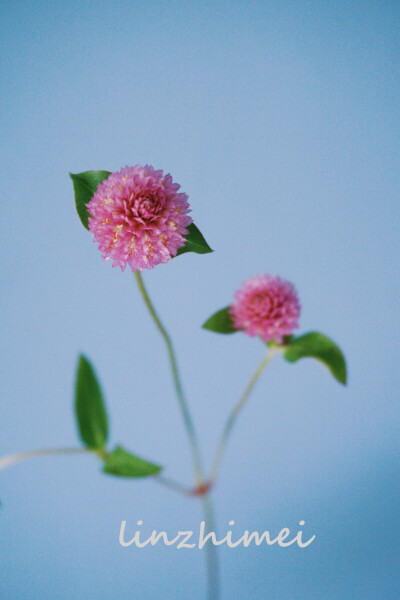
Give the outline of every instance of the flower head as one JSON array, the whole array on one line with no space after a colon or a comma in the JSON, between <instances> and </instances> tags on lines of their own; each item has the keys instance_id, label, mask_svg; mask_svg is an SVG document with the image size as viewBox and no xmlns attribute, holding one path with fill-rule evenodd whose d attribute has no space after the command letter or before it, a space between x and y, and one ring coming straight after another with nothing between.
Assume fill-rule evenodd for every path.
<instances>
[{"instance_id":1,"label":"flower head","mask_svg":"<svg viewBox=\"0 0 400 600\"><path fill-rule=\"evenodd\" d=\"M100 184L87 206L89 213L89 229L93 234L104 259L113 259L113 266L120 266L123 271L128 263L133 271L137 270L141 272L144 268L152 268L158 264L168 262L185 243L185 237L188 233L187 227L193 220L186 214L190 211L186 193L177 193L181 186L173 182L171 175L163 175L163 170L156 170L152 167L137 165L133 167L126 167L112 174Z\"/></svg>"},{"instance_id":2,"label":"flower head","mask_svg":"<svg viewBox=\"0 0 400 600\"><path fill-rule=\"evenodd\" d=\"M279 344L283 342L283 337L291 334L298 326L298 319L300 315L300 306L295 288L291 283L270 275L260 275L254 278L249 278L235 294L235 302L230 306L230 311L235 327L244 331L251 336L259 336L266 342L273 340Z\"/></svg>"}]
</instances>

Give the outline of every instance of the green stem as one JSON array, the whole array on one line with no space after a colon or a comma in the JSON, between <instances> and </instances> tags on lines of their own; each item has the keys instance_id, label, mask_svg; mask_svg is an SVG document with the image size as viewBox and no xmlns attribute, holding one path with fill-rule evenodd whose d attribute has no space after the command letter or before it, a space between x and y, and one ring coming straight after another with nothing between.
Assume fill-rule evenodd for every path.
<instances>
[{"instance_id":1,"label":"green stem","mask_svg":"<svg viewBox=\"0 0 400 600\"><path fill-rule=\"evenodd\" d=\"M135 270L134 274L140 291L146 305L159 331L165 342L171 367L176 392L191 446L195 475L199 487L203 486L205 483L196 434L184 394L179 374L175 352L170 337L162 323L148 295L144 285L143 280L139 272ZM218 600L219 592L219 582L216 549L213 544L207 544L208 600ZM214 523L212 507L208 493L202 495L203 507L206 526L210 529L214 529ZM181 489L177 489L175 485L168 487L173 487L178 491L184 491Z\"/></svg>"},{"instance_id":2,"label":"green stem","mask_svg":"<svg viewBox=\"0 0 400 600\"><path fill-rule=\"evenodd\" d=\"M170 337L157 314L145 288L142 277L138 271L135 271L134 274L140 291L146 305L159 331L165 342L171 367L175 389L187 432L190 442L196 479L198 484L203 483L202 467L196 434L184 394L179 374L175 352Z\"/></svg>"},{"instance_id":3,"label":"green stem","mask_svg":"<svg viewBox=\"0 0 400 600\"><path fill-rule=\"evenodd\" d=\"M278 353L279 349L276 347L270 347L268 350L266 355L257 368L245 389L243 393L238 400L229 416L219 442L211 470L210 478L210 482L214 482L216 478L225 449L230 435L238 415L246 402L258 379L274 355Z\"/></svg>"}]
</instances>

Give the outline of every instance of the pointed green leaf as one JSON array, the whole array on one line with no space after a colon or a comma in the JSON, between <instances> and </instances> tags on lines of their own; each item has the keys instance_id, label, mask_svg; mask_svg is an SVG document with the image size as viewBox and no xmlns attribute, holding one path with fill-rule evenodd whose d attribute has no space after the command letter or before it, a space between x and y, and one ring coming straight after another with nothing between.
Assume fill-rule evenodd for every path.
<instances>
[{"instance_id":1,"label":"pointed green leaf","mask_svg":"<svg viewBox=\"0 0 400 600\"><path fill-rule=\"evenodd\" d=\"M238 330L234 327L233 320L230 314L230 307L228 306L218 311L211 316L202 326L205 329L216 332L224 334L229 334L234 333Z\"/></svg>"},{"instance_id":2,"label":"pointed green leaf","mask_svg":"<svg viewBox=\"0 0 400 600\"><path fill-rule=\"evenodd\" d=\"M184 246L179 249L176 256L180 255L187 252L193 252L201 254L213 252L213 251L210 247L201 233L194 223L191 223L187 228L189 232L186 237L186 241Z\"/></svg>"},{"instance_id":3,"label":"pointed green leaf","mask_svg":"<svg viewBox=\"0 0 400 600\"><path fill-rule=\"evenodd\" d=\"M75 409L79 433L82 440L87 447L98 449L103 448L107 440L108 432L108 421L102 394L101 389L92 366L85 356L80 355L78 363L75 390Z\"/></svg>"},{"instance_id":4,"label":"pointed green leaf","mask_svg":"<svg viewBox=\"0 0 400 600\"><path fill-rule=\"evenodd\" d=\"M142 477L155 475L161 471L161 467L133 455L120 446L117 446L112 453L108 454L104 462L103 472L114 475L124 477Z\"/></svg>"},{"instance_id":5,"label":"pointed green leaf","mask_svg":"<svg viewBox=\"0 0 400 600\"><path fill-rule=\"evenodd\" d=\"M72 178L75 195L75 201L76 209L82 223L87 230L89 227L88 221L89 215L86 206L93 196L96 191L99 184L111 174L109 171L88 171L77 174L70 173L71 180Z\"/></svg>"},{"instance_id":6,"label":"pointed green leaf","mask_svg":"<svg viewBox=\"0 0 400 600\"><path fill-rule=\"evenodd\" d=\"M288 345L284 348L283 353L284 357L290 362L295 362L300 359L305 357L309 357L317 359L325 365L336 379L342 384L346 384L347 378L346 362L343 354L338 346L328 337L318 332L310 332L298 337L294 336L290 338Z\"/></svg>"}]
</instances>

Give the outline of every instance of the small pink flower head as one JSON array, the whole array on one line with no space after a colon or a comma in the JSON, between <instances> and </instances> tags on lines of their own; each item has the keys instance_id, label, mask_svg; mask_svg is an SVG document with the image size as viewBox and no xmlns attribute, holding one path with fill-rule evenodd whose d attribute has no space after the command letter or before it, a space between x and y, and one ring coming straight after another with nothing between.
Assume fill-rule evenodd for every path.
<instances>
[{"instance_id":1,"label":"small pink flower head","mask_svg":"<svg viewBox=\"0 0 400 600\"><path fill-rule=\"evenodd\" d=\"M270 275L260 275L254 278L249 278L235 294L235 301L230 308L230 313L233 319L235 328L242 330L251 336L260 336L265 343L273 340L280 345L283 341L283 337L291 334L298 326L298 319L300 315L300 306L295 288L291 283Z\"/></svg>"},{"instance_id":2,"label":"small pink flower head","mask_svg":"<svg viewBox=\"0 0 400 600\"><path fill-rule=\"evenodd\" d=\"M89 229L93 234L104 259L113 259L113 266L120 266L123 271L128 263L133 271L137 270L141 272L144 268L152 268L158 264L168 262L185 243L185 237L188 233L187 227L193 220L186 214L190 211L186 193L177 193L181 186L173 182L171 175L163 175L163 170L156 170L152 167L137 165L133 167L126 167L112 174L100 184L87 206L89 213Z\"/></svg>"}]
</instances>

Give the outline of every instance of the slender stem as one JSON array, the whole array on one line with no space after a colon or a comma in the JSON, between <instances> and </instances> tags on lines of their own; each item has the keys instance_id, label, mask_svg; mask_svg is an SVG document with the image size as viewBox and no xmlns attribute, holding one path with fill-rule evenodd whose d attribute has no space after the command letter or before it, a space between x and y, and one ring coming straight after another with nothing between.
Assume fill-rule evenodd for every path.
<instances>
[{"instance_id":1,"label":"slender stem","mask_svg":"<svg viewBox=\"0 0 400 600\"><path fill-rule=\"evenodd\" d=\"M206 543L206 554L208 578L208 590L207 594L208 600L218 600L219 596L219 572L217 556L217 549L215 545L211 543ZM207 529L207 533L211 531L215 531L215 525L212 505L208 491L202 498L203 509L205 518L205 524Z\"/></svg>"},{"instance_id":2,"label":"slender stem","mask_svg":"<svg viewBox=\"0 0 400 600\"><path fill-rule=\"evenodd\" d=\"M146 305L157 327L165 342L171 367L175 388L185 425L189 437L194 465L196 479L199 484L203 483L202 467L198 445L197 437L184 394L179 374L175 352L170 337L157 314L145 288L142 277L137 270L134 273L140 291Z\"/></svg>"},{"instance_id":3,"label":"slender stem","mask_svg":"<svg viewBox=\"0 0 400 600\"><path fill-rule=\"evenodd\" d=\"M82 454L91 453L96 454L101 458L106 458L106 453L103 449L77 448L59 448L57 449L40 449L17 453L5 456L0 458L0 470L4 469L13 464L28 459L42 456L59 455ZM162 485L188 496L192 495L192 490L189 489L171 479L161 475L156 475L153 479Z\"/></svg>"},{"instance_id":4,"label":"slender stem","mask_svg":"<svg viewBox=\"0 0 400 600\"><path fill-rule=\"evenodd\" d=\"M245 389L243 393L240 397L229 416L219 442L211 470L210 478L210 482L214 482L216 478L223 455L231 432L235 423L237 417L246 402L258 379L274 355L280 351L275 347L270 347L268 350L266 355L257 368Z\"/></svg>"},{"instance_id":5,"label":"slender stem","mask_svg":"<svg viewBox=\"0 0 400 600\"><path fill-rule=\"evenodd\" d=\"M173 490L186 496L192 496L192 490L178 483L173 480L162 475L157 475L153 477L157 482L168 488Z\"/></svg>"},{"instance_id":6,"label":"slender stem","mask_svg":"<svg viewBox=\"0 0 400 600\"><path fill-rule=\"evenodd\" d=\"M0 458L0 470L4 469L13 464L20 461L40 456L52 455L73 454L79 454L97 451L85 448L60 448L58 449L41 449L30 451L22 452L6 456Z\"/></svg>"},{"instance_id":7,"label":"slender stem","mask_svg":"<svg viewBox=\"0 0 400 600\"><path fill-rule=\"evenodd\" d=\"M190 443L192 454L196 480L199 487L205 484L202 467L197 438L194 427L183 391L182 385L180 379L175 352L170 337L162 323L148 295L141 276L139 272L135 271L135 277L140 291L146 305L159 331L165 342L171 367L176 393L183 417ZM218 600L219 594L219 577L216 550L213 544L207 544L208 600ZM202 495L203 508L205 517L206 526L210 529L214 528L214 523L212 507L208 492ZM179 485L168 483L164 480L163 483L178 491L183 491Z\"/></svg>"}]
</instances>

